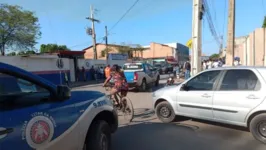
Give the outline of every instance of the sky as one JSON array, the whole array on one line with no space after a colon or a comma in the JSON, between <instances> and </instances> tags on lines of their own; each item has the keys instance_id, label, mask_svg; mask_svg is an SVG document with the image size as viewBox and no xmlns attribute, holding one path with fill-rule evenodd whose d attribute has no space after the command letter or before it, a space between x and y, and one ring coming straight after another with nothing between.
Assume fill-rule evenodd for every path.
<instances>
[{"instance_id":1,"label":"sky","mask_svg":"<svg viewBox=\"0 0 266 150\"><path fill-rule=\"evenodd\" d=\"M105 25L110 29L129 8L136 0L46 0L0 0L0 3L4 3L12 5L17 5L21 6L26 10L34 11L39 20L41 28L42 35L35 47L39 49L41 44L46 44L53 43L66 45L72 50L82 50L92 44L92 38L86 34L86 28L91 26L91 21L84 19L90 15L90 4L96 9L94 17L102 22L95 24L97 43L101 43L105 34ZM135 6L111 31L108 31L108 42L112 44L120 44L123 42L127 44L139 44L145 46L150 44L150 42L165 43L169 43L176 42L184 44L191 38L192 32L192 0L140 0ZM254 30L261 27L266 10L266 0L236 0L236 12L235 37L247 35ZM224 37L224 46L226 46L226 37L228 10L228 0L207 0L210 12L217 34ZM202 23L202 49L204 54L209 55L219 52L219 47L211 34L206 18L204 18Z\"/></svg>"}]
</instances>

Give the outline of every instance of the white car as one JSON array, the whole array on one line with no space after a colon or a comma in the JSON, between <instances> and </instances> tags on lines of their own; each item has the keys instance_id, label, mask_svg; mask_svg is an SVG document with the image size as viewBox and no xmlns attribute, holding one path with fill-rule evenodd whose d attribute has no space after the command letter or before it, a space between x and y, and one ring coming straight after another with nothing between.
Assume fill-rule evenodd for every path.
<instances>
[{"instance_id":1,"label":"white car","mask_svg":"<svg viewBox=\"0 0 266 150\"><path fill-rule=\"evenodd\" d=\"M239 66L237 67L229 67L217 68L204 71L178 85L163 88L153 93L153 103L157 117L163 122L173 122L177 114L179 116L184 116L201 119L235 125L241 126L249 128L254 137L261 142L266 143L266 88L266 67L247 67Z\"/></svg>"},{"instance_id":2,"label":"white car","mask_svg":"<svg viewBox=\"0 0 266 150\"><path fill-rule=\"evenodd\" d=\"M68 87L60 85L55 85L44 79L38 76L8 64L0 63L0 150L25 150L32 149L67 150L81 150L85 149L98 150L109 150L111 143L111 134L117 130L118 126L118 116L110 100L103 93L96 91L89 91L79 90L71 91Z\"/></svg>"},{"instance_id":3,"label":"white car","mask_svg":"<svg viewBox=\"0 0 266 150\"><path fill-rule=\"evenodd\" d=\"M138 88L142 91L146 91L148 86L152 86L154 83L156 87L157 86L159 85L160 76L158 71L150 65L151 64L138 62L136 63L127 63L123 66L123 70L127 81L130 87L133 87Z\"/></svg>"}]
</instances>

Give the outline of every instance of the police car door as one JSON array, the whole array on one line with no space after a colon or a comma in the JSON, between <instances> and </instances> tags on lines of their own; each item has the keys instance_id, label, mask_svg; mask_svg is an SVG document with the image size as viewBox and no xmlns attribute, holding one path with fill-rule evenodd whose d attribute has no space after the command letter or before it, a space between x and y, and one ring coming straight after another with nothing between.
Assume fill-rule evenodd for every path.
<instances>
[{"instance_id":1,"label":"police car door","mask_svg":"<svg viewBox=\"0 0 266 150\"><path fill-rule=\"evenodd\" d=\"M148 64L144 64L144 67L146 76L146 80L149 84L150 83L152 82L152 72L148 66Z\"/></svg>"},{"instance_id":2,"label":"police car door","mask_svg":"<svg viewBox=\"0 0 266 150\"><path fill-rule=\"evenodd\" d=\"M0 149L7 150L14 150L19 149L23 150L30 149L37 149L43 146L47 146L53 140L59 136L69 128L73 123L73 117L76 118L78 117L74 106L69 105L69 101L60 102L53 99L49 99L51 93L46 89L28 81L12 75L4 74L0 73L0 142ZM75 137L73 135L73 140Z\"/></svg>"}]
</instances>

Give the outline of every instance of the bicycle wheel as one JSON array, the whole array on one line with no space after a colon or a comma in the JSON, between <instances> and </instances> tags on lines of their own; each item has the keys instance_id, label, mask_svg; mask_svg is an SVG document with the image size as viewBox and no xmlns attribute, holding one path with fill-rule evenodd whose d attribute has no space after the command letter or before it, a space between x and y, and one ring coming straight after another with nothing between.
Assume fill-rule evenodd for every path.
<instances>
[{"instance_id":1,"label":"bicycle wheel","mask_svg":"<svg viewBox=\"0 0 266 150\"><path fill-rule=\"evenodd\" d=\"M130 99L126 97L123 97L121 100L123 107L122 112L125 120L129 121L130 123L133 119L134 115L134 110L133 105Z\"/></svg>"}]
</instances>

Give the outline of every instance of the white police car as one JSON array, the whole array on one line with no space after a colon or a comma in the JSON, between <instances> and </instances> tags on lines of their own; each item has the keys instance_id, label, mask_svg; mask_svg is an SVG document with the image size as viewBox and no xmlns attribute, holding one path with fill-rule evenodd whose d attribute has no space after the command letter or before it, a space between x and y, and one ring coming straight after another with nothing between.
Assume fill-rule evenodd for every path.
<instances>
[{"instance_id":1,"label":"white police car","mask_svg":"<svg viewBox=\"0 0 266 150\"><path fill-rule=\"evenodd\" d=\"M57 86L47 81L40 77L13 66L2 63L0 63L0 150L15 150L38 149L61 150L77 150L81 149L100 150L105 150L110 148L111 140L111 133L115 132L118 126L117 114L108 98L104 96L104 94L97 91L71 91L67 86Z\"/></svg>"}]
</instances>

